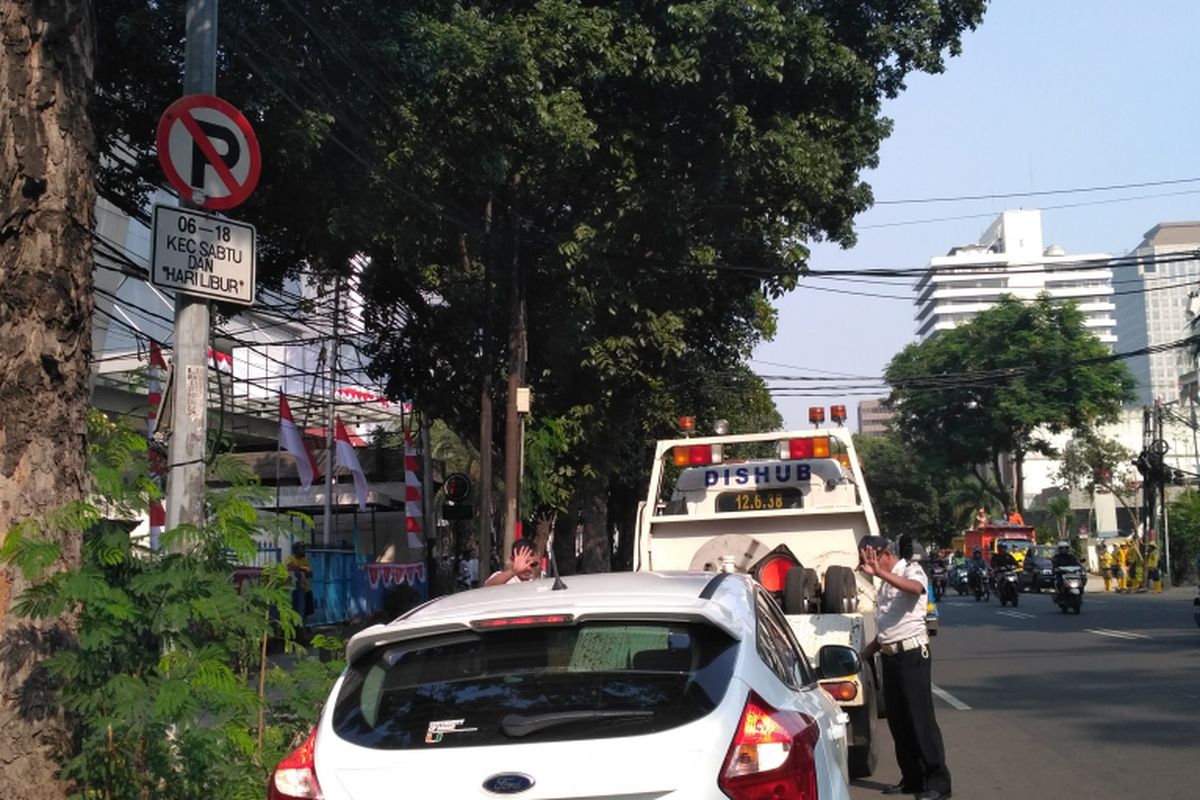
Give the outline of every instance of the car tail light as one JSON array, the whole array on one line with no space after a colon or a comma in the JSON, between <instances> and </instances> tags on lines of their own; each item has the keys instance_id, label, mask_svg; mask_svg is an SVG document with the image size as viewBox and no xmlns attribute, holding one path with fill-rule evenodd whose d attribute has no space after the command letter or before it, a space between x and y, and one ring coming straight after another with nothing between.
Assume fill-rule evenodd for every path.
<instances>
[{"instance_id":1,"label":"car tail light","mask_svg":"<svg viewBox=\"0 0 1200 800\"><path fill-rule=\"evenodd\" d=\"M546 615L529 615L514 617L494 618L471 621L471 627L477 629L489 629L523 627L531 627L553 625L570 625L573 621L573 614L550 614Z\"/></svg>"},{"instance_id":2,"label":"car tail light","mask_svg":"<svg viewBox=\"0 0 1200 800\"><path fill-rule=\"evenodd\" d=\"M675 465L680 467L695 466L700 466L718 463L722 462L722 445L690 445L673 447L673 461Z\"/></svg>"},{"instance_id":3,"label":"car tail light","mask_svg":"<svg viewBox=\"0 0 1200 800\"><path fill-rule=\"evenodd\" d=\"M787 440L787 457L792 460L798 460L814 458L829 458L831 453L829 437L824 436L818 437L809 437Z\"/></svg>"},{"instance_id":4,"label":"car tail light","mask_svg":"<svg viewBox=\"0 0 1200 800\"><path fill-rule=\"evenodd\" d=\"M826 681L819 684L821 688L835 700L841 702L846 702L854 700L858 694L858 687L856 683L852 681Z\"/></svg>"},{"instance_id":5,"label":"car tail light","mask_svg":"<svg viewBox=\"0 0 1200 800\"><path fill-rule=\"evenodd\" d=\"M315 762L314 758L316 729L314 729L304 744L280 761L270 778L268 787L267 800L321 800L323 796L315 772Z\"/></svg>"},{"instance_id":6,"label":"car tail light","mask_svg":"<svg viewBox=\"0 0 1200 800\"><path fill-rule=\"evenodd\" d=\"M811 717L797 712L775 710L752 691L747 698L745 707L718 781L720 791L733 800L817 800L817 781L814 751L819 734L816 722Z\"/></svg>"}]
</instances>

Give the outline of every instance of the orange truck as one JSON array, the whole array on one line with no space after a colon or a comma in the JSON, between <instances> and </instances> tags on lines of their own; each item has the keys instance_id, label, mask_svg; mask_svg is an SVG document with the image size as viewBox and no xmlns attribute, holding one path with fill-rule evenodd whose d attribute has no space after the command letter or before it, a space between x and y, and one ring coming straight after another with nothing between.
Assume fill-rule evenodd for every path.
<instances>
[{"instance_id":1,"label":"orange truck","mask_svg":"<svg viewBox=\"0 0 1200 800\"><path fill-rule=\"evenodd\" d=\"M990 565L992 555L996 552L997 542L1006 542L1009 553L1019 550L1023 550L1035 543L1035 530L1034 526L1002 523L993 524L989 523L968 531L964 535L964 555L969 559L976 548L981 549L985 560Z\"/></svg>"}]
</instances>

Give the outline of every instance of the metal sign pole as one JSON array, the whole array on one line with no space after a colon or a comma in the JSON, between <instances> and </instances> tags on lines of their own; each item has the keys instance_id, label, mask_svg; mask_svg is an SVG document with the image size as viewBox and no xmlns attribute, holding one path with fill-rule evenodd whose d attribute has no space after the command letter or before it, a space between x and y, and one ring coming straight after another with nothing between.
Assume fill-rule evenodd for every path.
<instances>
[{"instance_id":1,"label":"metal sign pole","mask_svg":"<svg viewBox=\"0 0 1200 800\"><path fill-rule=\"evenodd\" d=\"M176 379L175 401L171 410L172 431L168 449L168 471L166 505L166 526L169 531L181 524L202 525L204 521L205 453L207 434L207 351L211 312L208 300L177 292L174 319L174 372ZM218 0L188 0L186 7L186 30L184 94L214 94L216 85L216 59ZM192 207L192 198L181 198L181 206Z\"/></svg>"}]
</instances>

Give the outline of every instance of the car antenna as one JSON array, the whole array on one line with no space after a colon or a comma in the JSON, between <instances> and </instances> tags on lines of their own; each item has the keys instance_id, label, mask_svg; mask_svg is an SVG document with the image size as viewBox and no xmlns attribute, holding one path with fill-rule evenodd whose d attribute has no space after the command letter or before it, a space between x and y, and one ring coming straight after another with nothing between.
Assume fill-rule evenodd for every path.
<instances>
[{"instance_id":1,"label":"car antenna","mask_svg":"<svg viewBox=\"0 0 1200 800\"><path fill-rule=\"evenodd\" d=\"M547 547L549 563L554 580L552 590L564 590L568 588L562 580L558 570L554 544L554 534L552 530L547 541Z\"/></svg>"}]
</instances>

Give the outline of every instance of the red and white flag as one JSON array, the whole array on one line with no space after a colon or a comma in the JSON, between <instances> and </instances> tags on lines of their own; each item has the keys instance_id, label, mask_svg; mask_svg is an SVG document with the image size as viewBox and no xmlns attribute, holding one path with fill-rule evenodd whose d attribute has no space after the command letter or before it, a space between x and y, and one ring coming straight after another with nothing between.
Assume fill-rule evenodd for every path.
<instances>
[{"instance_id":1,"label":"red and white flag","mask_svg":"<svg viewBox=\"0 0 1200 800\"><path fill-rule=\"evenodd\" d=\"M149 524L150 534L149 545L151 550L157 552L161 546L161 536L165 528L166 521L165 506L161 500L151 500L149 508Z\"/></svg>"},{"instance_id":2,"label":"red and white flag","mask_svg":"<svg viewBox=\"0 0 1200 800\"><path fill-rule=\"evenodd\" d=\"M150 347L148 378L148 393L147 436L152 439L157 427L159 410L162 399L162 379L167 367L159 345L151 340Z\"/></svg>"},{"instance_id":3,"label":"red and white flag","mask_svg":"<svg viewBox=\"0 0 1200 800\"><path fill-rule=\"evenodd\" d=\"M287 450L296 460L297 470L302 487L306 490L310 488L319 471L315 460L302 433L294 421L285 397L281 392L279 397L280 429L279 443L282 448Z\"/></svg>"},{"instance_id":4,"label":"red and white flag","mask_svg":"<svg viewBox=\"0 0 1200 800\"><path fill-rule=\"evenodd\" d=\"M422 486L418 475L419 465L411 434L405 430L405 477L406 491L405 500L407 544L411 548L419 548L424 546L423 535L423 503Z\"/></svg>"},{"instance_id":5,"label":"red and white flag","mask_svg":"<svg viewBox=\"0 0 1200 800\"><path fill-rule=\"evenodd\" d=\"M359 462L348 432L341 420L338 417L335 421L335 444L336 464L350 471L352 475L358 500L359 510L365 511L367 507L368 493L368 487L367 480Z\"/></svg>"}]
</instances>

